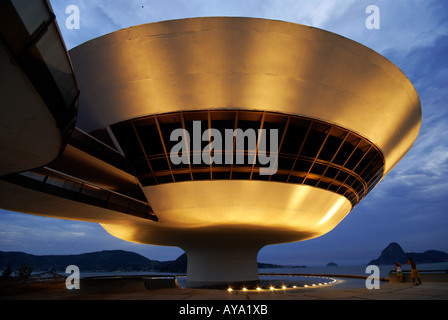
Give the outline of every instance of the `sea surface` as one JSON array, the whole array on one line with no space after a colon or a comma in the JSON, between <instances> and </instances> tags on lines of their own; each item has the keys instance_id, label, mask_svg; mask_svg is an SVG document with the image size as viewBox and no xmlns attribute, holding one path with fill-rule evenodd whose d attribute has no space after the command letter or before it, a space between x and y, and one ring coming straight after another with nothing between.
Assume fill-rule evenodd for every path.
<instances>
[{"instance_id":1,"label":"sea surface","mask_svg":"<svg viewBox=\"0 0 448 320\"><path fill-rule=\"evenodd\" d=\"M303 268L259 268L259 274L271 274L260 276L260 280L266 287L274 286L279 290L284 284L290 288L295 287L302 288L306 286L310 288L314 285L324 284L338 289L357 288L363 287L367 284L365 279L356 279L344 277L344 275L371 276L371 272L366 271L366 265L360 265L356 266L311 266ZM176 276L178 284L182 287L185 287L185 277L174 273L148 272L81 272L81 278L88 277L105 277L140 276ZM448 269L448 262L443 263L421 264L417 265L419 272L439 270L444 270ZM393 269L393 265L379 265L380 277L387 278ZM410 271L410 265L402 265L403 271Z\"/></svg>"},{"instance_id":2,"label":"sea surface","mask_svg":"<svg viewBox=\"0 0 448 320\"><path fill-rule=\"evenodd\" d=\"M372 272L366 272L367 265L359 265L357 266L310 266L303 268L265 268L259 269L259 273L285 273L308 274L323 274L327 275L331 274L336 275L354 275L369 276ZM448 262L443 262L441 263L421 264L417 264L417 269L421 272L428 270L444 270L448 269ZM380 273L380 277L388 277L390 271L394 270L393 265L379 265ZM410 271L410 266L406 264L402 265L402 271Z\"/></svg>"},{"instance_id":3,"label":"sea surface","mask_svg":"<svg viewBox=\"0 0 448 320\"><path fill-rule=\"evenodd\" d=\"M349 289L365 287L369 280L365 279L372 274L365 265L359 265L355 266L310 266L302 268L259 268L260 278L260 285L264 291L273 288L277 291L283 291L285 287L289 290L313 290L316 288L324 287L331 290ZM186 287L186 277L177 273L170 273L143 271L125 272L87 272L80 269L80 278L93 277L128 277L133 276L156 277L175 277L179 286ZM440 271L448 270L448 261L443 263L421 264L416 264L420 273L427 271ZM389 271L393 271L393 265L379 265L380 272L379 278L389 278ZM406 264L402 266L403 271L410 271L410 266ZM40 279L43 272L32 272ZM58 274L67 277L71 275L59 271ZM344 276L365 276L357 278L346 277ZM243 289L241 288L234 288L237 290Z\"/></svg>"},{"instance_id":4,"label":"sea surface","mask_svg":"<svg viewBox=\"0 0 448 320\"><path fill-rule=\"evenodd\" d=\"M366 265L359 265L357 266L310 266L303 268L260 268L259 273L293 274L305 274L334 275L352 275L369 276L372 272L366 272ZM81 278L86 277L113 276L131 276L148 275L169 276L178 275L178 273L169 273L145 271L121 272L83 272L81 269ZM420 272L427 270L444 270L448 269L448 262L441 262L443 263L418 264L417 267ZM388 277L389 272L393 270L393 265L379 265L380 273L380 277ZM402 267L403 271L410 271L410 266L405 264Z\"/></svg>"}]
</instances>

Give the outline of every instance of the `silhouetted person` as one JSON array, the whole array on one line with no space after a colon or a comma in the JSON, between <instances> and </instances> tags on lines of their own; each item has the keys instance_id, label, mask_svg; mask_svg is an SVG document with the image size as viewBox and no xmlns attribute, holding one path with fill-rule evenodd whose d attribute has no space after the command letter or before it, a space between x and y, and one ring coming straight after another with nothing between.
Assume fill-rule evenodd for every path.
<instances>
[{"instance_id":1,"label":"silhouetted person","mask_svg":"<svg viewBox=\"0 0 448 320\"><path fill-rule=\"evenodd\" d=\"M394 265L395 270L398 278L399 278L402 283L403 280L403 275L401 267L402 267L400 263L397 260Z\"/></svg>"},{"instance_id":2,"label":"silhouetted person","mask_svg":"<svg viewBox=\"0 0 448 320\"><path fill-rule=\"evenodd\" d=\"M422 283L421 282L418 271L416 267L416 263L414 262L412 258L408 258L407 263L408 264L411 266L411 276L414 285L418 285ZM416 280L417 278L418 282L417 284Z\"/></svg>"}]
</instances>

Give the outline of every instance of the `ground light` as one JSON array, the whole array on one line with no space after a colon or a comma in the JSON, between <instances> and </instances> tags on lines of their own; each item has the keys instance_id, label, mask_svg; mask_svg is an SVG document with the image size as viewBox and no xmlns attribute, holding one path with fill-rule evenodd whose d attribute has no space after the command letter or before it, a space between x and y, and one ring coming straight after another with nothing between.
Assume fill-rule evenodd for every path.
<instances>
[{"instance_id":1,"label":"ground light","mask_svg":"<svg viewBox=\"0 0 448 320\"><path fill-rule=\"evenodd\" d=\"M257 286L256 288L252 289L246 287L236 288L229 287L227 290L229 293L236 292L242 292L246 293L255 292L284 292L290 290L294 290L302 288L316 288L331 285L336 283L337 281L336 279L327 277L320 277L314 282L310 283L301 285L293 284L288 285L284 283L277 285L271 285L273 284L262 286ZM316 277L300 276L302 278L314 278ZM293 277L295 276L290 276Z\"/></svg>"}]
</instances>

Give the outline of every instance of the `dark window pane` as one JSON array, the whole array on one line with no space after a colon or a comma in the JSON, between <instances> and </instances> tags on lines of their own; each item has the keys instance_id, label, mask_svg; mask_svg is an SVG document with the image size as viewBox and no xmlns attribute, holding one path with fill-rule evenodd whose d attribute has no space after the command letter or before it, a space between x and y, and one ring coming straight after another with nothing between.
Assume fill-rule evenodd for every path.
<instances>
[{"instance_id":1,"label":"dark window pane","mask_svg":"<svg viewBox=\"0 0 448 320\"><path fill-rule=\"evenodd\" d=\"M357 148L347 162L345 167L351 170L353 170L355 167L359 162L364 154L361 150Z\"/></svg>"},{"instance_id":2,"label":"dark window pane","mask_svg":"<svg viewBox=\"0 0 448 320\"><path fill-rule=\"evenodd\" d=\"M362 189L362 183L358 180L356 180L352 185L353 189L358 192L360 192Z\"/></svg>"},{"instance_id":3,"label":"dark window pane","mask_svg":"<svg viewBox=\"0 0 448 320\"><path fill-rule=\"evenodd\" d=\"M331 161L339 147L342 142L342 140L338 138L333 136L329 136L327 140L324 145L324 146L319 155L318 158L327 161Z\"/></svg>"},{"instance_id":4,"label":"dark window pane","mask_svg":"<svg viewBox=\"0 0 448 320\"><path fill-rule=\"evenodd\" d=\"M316 186L318 182L318 180L316 179L306 178L304 182L304 184L312 186Z\"/></svg>"},{"instance_id":5,"label":"dark window pane","mask_svg":"<svg viewBox=\"0 0 448 320\"><path fill-rule=\"evenodd\" d=\"M166 158L161 158L157 159L151 159L150 162L152 168L154 172L158 171L162 171L169 170L169 166Z\"/></svg>"},{"instance_id":6,"label":"dark window pane","mask_svg":"<svg viewBox=\"0 0 448 320\"><path fill-rule=\"evenodd\" d=\"M142 175L146 174L151 173L151 171L148 162L147 163L146 159L141 159L133 162L132 161L132 166L137 175Z\"/></svg>"},{"instance_id":7,"label":"dark window pane","mask_svg":"<svg viewBox=\"0 0 448 320\"><path fill-rule=\"evenodd\" d=\"M312 163L310 161L302 160L298 159L294 168L294 171L303 172L308 172L310 168Z\"/></svg>"},{"instance_id":8,"label":"dark window pane","mask_svg":"<svg viewBox=\"0 0 448 320\"><path fill-rule=\"evenodd\" d=\"M237 180L249 180L250 178L250 172L241 172L233 171L232 174L232 179Z\"/></svg>"},{"instance_id":9,"label":"dark window pane","mask_svg":"<svg viewBox=\"0 0 448 320\"><path fill-rule=\"evenodd\" d=\"M346 180L349 175L347 175L349 174L343 171L340 171L336 178L336 180L343 182Z\"/></svg>"},{"instance_id":10,"label":"dark window pane","mask_svg":"<svg viewBox=\"0 0 448 320\"><path fill-rule=\"evenodd\" d=\"M160 129L163 139L167 154L169 154L173 146L179 142L177 141L170 141L170 138L173 131L177 129L183 129L181 117L180 113L173 113L175 114L170 114L157 116L158 121Z\"/></svg>"},{"instance_id":11,"label":"dark window pane","mask_svg":"<svg viewBox=\"0 0 448 320\"><path fill-rule=\"evenodd\" d=\"M157 183L155 178L151 176L149 177L143 177L139 178L140 181L143 186L149 186L156 185Z\"/></svg>"},{"instance_id":12,"label":"dark window pane","mask_svg":"<svg viewBox=\"0 0 448 320\"><path fill-rule=\"evenodd\" d=\"M269 142L270 142L269 138L273 135L270 135L275 131L270 131L273 130L277 130L277 137L278 147L280 144L281 140L285 127L286 118L285 116L284 122L276 122L274 123L268 122L268 117L266 117L263 127L264 132L268 134L268 139L266 139L266 142L268 149L270 145Z\"/></svg>"},{"instance_id":13,"label":"dark window pane","mask_svg":"<svg viewBox=\"0 0 448 320\"><path fill-rule=\"evenodd\" d=\"M302 150L301 155L308 157L315 158L317 154L323 143L325 139L326 135L324 132L322 132L311 130L306 140Z\"/></svg>"},{"instance_id":14,"label":"dark window pane","mask_svg":"<svg viewBox=\"0 0 448 320\"><path fill-rule=\"evenodd\" d=\"M288 175L282 174L276 174L272 176L271 181L284 182L286 182L288 178Z\"/></svg>"},{"instance_id":15,"label":"dark window pane","mask_svg":"<svg viewBox=\"0 0 448 320\"><path fill-rule=\"evenodd\" d=\"M190 165L181 163L178 165L174 165L171 161L170 163L172 170L181 169L186 169L190 167L188 166Z\"/></svg>"},{"instance_id":16,"label":"dark window pane","mask_svg":"<svg viewBox=\"0 0 448 320\"><path fill-rule=\"evenodd\" d=\"M347 189L346 187L341 185L339 189L338 188L337 193L342 194L340 195L344 195L347 190Z\"/></svg>"},{"instance_id":17,"label":"dark window pane","mask_svg":"<svg viewBox=\"0 0 448 320\"><path fill-rule=\"evenodd\" d=\"M345 182L347 185L352 185L356 180L354 176L350 175Z\"/></svg>"},{"instance_id":18,"label":"dark window pane","mask_svg":"<svg viewBox=\"0 0 448 320\"><path fill-rule=\"evenodd\" d=\"M328 188L330 184L329 182L323 181L319 181L318 185L317 186L318 188L327 189L328 189Z\"/></svg>"},{"instance_id":19,"label":"dark window pane","mask_svg":"<svg viewBox=\"0 0 448 320\"><path fill-rule=\"evenodd\" d=\"M328 167L324 175L325 176L329 178L333 179L335 178L339 171L339 169L332 167Z\"/></svg>"},{"instance_id":20,"label":"dark window pane","mask_svg":"<svg viewBox=\"0 0 448 320\"><path fill-rule=\"evenodd\" d=\"M107 206L108 208L122 212L127 212L130 202L128 198L125 198L116 194L112 193L110 193L110 194Z\"/></svg>"},{"instance_id":21,"label":"dark window pane","mask_svg":"<svg viewBox=\"0 0 448 320\"><path fill-rule=\"evenodd\" d=\"M302 144L309 126L310 121L302 119L292 118L286 132L285 138L281 148L281 153L294 154L295 156L298 152Z\"/></svg>"},{"instance_id":22,"label":"dark window pane","mask_svg":"<svg viewBox=\"0 0 448 320\"><path fill-rule=\"evenodd\" d=\"M372 175L376 174L376 172L380 169L382 165L382 161L379 154L377 154L375 158L366 166L365 170L361 173L361 177L367 182L371 179Z\"/></svg>"},{"instance_id":23,"label":"dark window pane","mask_svg":"<svg viewBox=\"0 0 448 320\"><path fill-rule=\"evenodd\" d=\"M184 174L175 174L174 177L175 181L178 182L187 181L191 181L191 178L190 173L186 173Z\"/></svg>"},{"instance_id":24,"label":"dark window pane","mask_svg":"<svg viewBox=\"0 0 448 320\"><path fill-rule=\"evenodd\" d=\"M148 119L143 122L136 122L136 129L139 135L141 142L144 147L146 153L150 158L150 156L164 154L164 150L161 141L159 133L155 123L154 119Z\"/></svg>"},{"instance_id":25,"label":"dark window pane","mask_svg":"<svg viewBox=\"0 0 448 320\"><path fill-rule=\"evenodd\" d=\"M131 122L126 122L128 123L124 123L117 125L112 126L112 130L121 148L125 154L128 159L133 159L145 156L144 155L137 138L135 134Z\"/></svg>"},{"instance_id":26,"label":"dark window pane","mask_svg":"<svg viewBox=\"0 0 448 320\"><path fill-rule=\"evenodd\" d=\"M90 133L90 135L94 137L107 145L112 148L118 151L112 139L109 134L109 132L105 129L107 128L101 128L103 129L98 129Z\"/></svg>"},{"instance_id":27,"label":"dark window pane","mask_svg":"<svg viewBox=\"0 0 448 320\"><path fill-rule=\"evenodd\" d=\"M237 129L240 129L236 135L236 144L235 146L236 150L247 150L256 151L258 132L261 126L261 122L263 114L264 113L258 112L244 111L240 111L238 115Z\"/></svg>"},{"instance_id":28,"label":"dark window pane","mask_svg":"<svg viewBox=\"0 0 448 320\"><path fill-rule=\"evenodd\" d=\"M193 172L193 179L196 180L211 180L210 172Z\"/></svg>"},{"instance_id":29,"label":"dark window pane","mask_svg":"<svg viewBox=\"0 0 448 320\"><path fill-rule=\"evenodd\" d=\"M262 180L266 181L270 179L272 177L269 175L260 175L260 174L256 169L253 173L252 178L252 180ZM273 177L276 175L271 176Z\"/></svg>"},{"instance_id":30,"label":"dark window pane","mask_svg":"<svg viewBox=\"0 0 448 320\"><path fill-rule=\"evenodd\" d=\"M280 157L282 156L279 156L277 162L278 160L278 169L292 170L295 160L294 158Z\"/></svg>"},{"instance_id":31,"label":"dark window pane","mask_svg":"<svg viewBox=\"0 0 448 320\"><path fill-rule=\"evenodd\" d=\"M224 172L217 172L213 171L213 180L229 180L230 178L230 171Z\"/></svg>"},{"instance_id":32,"label":"dark window pane","mask_svg":"<svg viewBox=\"0 0 448 320\"><path fill-rule=\"evenodd\" d=\"M221 138L221 142L219 145L219 141L215 141L215 145L214 146L216 150L224 150L229 146L228 150L233 152L234 144L234 127L235 123L233 119L228 121L224 120L215 120L217 121L212 121L211 126L211 128L218 130L220 134Z\"/></svg>"},{"instance_id":33,"label":"dark window pane","mask_svg":"<svg viewBox=\"0 0 448 320\"><path fill-rule=\"evenodd\" d=\"M302 184L304 180L304 177L300 176L297 176L291 175L288 181L289 182L291 183Z\"/></svg>"},{"instance_id":34,"label":"dark window pane","mask_svg":"<svg viewBox=\"0 0 448 320\"><path fill-rule=\"evenodd\" d=\"M333 162L339 165L344 165L345 161L347 160L354 148L354 147L351 143L345 142L344 143L336 156Z\"/></svg>"},{"instance_id":35,"label":"dark window pane","mask_svg":"<svg viewBox=\"0 0 448 320\"><path fill-rule=\"evenodd\" d=\"M355 194L350 192L349 194L348 192L348 198L349 200L352 204L353 205L357 202L357 198Z\"/></svg>"},{"instance_id":36,"label":"dark window pane","mask_svg":"<svg viewBox=\"0 0 448 320\"><path fill-rule=\"evenodd\" d=\"M198 156L199 162L203 163L202 157L202 152L206 146L208 146L210 143L209 139L202 140L202 135L204 131L208 129L207 113L196 113L188 115L190 116L185 115L186 120L188 118L194 119L197 118L199 122L193 123L193 121L185 121L185 127L190 137L190 144L189 149L191 160L192 165L199 165L193 163L194 156ZM204 116L205 120L200 121ZM194 127L197 130L193 130Z\"/></svg>"},{"instance_id":37,"label":"dark window pane","mask_svg":"<svg viewBox=\"0 0 448 320\"><path fill-rule=\"evenodd\" d=\"M173 182L172 176L169 174L170 175L157 176L157 182L160 184L169 183Z\"/></svg>"},{"instance_id":38,"label":"dark window pane","mask_svg":"<svg viewBox=\"0 0 448 320\"><path fill-rule=\"evenodd\" d=\"M324 172L327 167L327 166L321 164L315 163L311 169L311 173L319 175L323 175Z\"/></svg>"},{"instance_id":39,"label":"dark window pane","mask_svg":"<svg viewBox=\"0 0 448 320\"><path fill-rule=\"evenodd\" d=\"M372 148L364 157L362 161L360 163L355 169L354 171L358 174L361 174L369 163L370 163L375 156L376 156L377 152Z\"/></svg>"},{"instance_id":40,"label":"dark window pane","mask_svg":"<svg viewBox=\"0 0 448 320\"><path fill-rule=\"evenodd\" d=\"M255 122L243 121L238 121L238 128L235 134L235 150L240 151L245 150L249 150L255 152L256 150L258 134L258 131L260 123Z\"/></svg>"},{"instance_id":41,"label":"dark window pane","mask_svg":"<svg viewBox=\"0 0 448 320\"><path fill-rule=\"evenodd\" d=\"M178 144L181 140L181 138L177 137L175 137L179 139L174 139L174 141L171 141L171 135L175 130L180 129L177 131L183 130L182 125L179 123L171 123L167 124L161 124L160 126L166 150L168 154L169 154L174 146ZM182 136L183 141L186 141L186 137Z\"/></svg>"}]
</instances>

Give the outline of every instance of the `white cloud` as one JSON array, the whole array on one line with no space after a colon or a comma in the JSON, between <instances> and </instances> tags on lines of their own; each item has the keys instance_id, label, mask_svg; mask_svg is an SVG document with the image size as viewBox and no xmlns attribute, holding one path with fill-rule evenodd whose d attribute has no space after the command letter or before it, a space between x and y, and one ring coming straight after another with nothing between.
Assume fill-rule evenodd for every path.
<instances>
[{"instance_id":1,"label":"white cloud","mask_svg":"<svg viewBox=\"0 0 448 320\"><path fill-rule=\"evenodd\" d=\"M373 2L369 0L325 0L319 1L297 0L189 0L170 0L164 1L152 0L51 0L63 34L70 48L92 38L97 37L116 30L140 24L165 20L204 16L241 16L266 18L304 24L334 32L362 43L380 52L399 47L405 52L422 45L431 45L440 34L448 34L448 22L439 11L443 10L443 5L436 1L397 1L377 0ZM65 30L65 8L72 4L79 6L81 13L81 30ZM365 21L368 16L365 11L370 4L375 4L380 8L381 18L381 30L372 31L365 28Z\"/></svg>"},{"instance_id":2,"label":"white cloud","mask_svg":"<svg viewBox=\"0 0 448 320\"><path fill-rule=\"evenodd\" d=\"M446 168L448 156L448 148L445 146L437 146L431 152L426 159L427 161L423 165L423 171L430 173L434 176L440 177L442 176L446 176Z\"/></svg>"}]
</instances>

